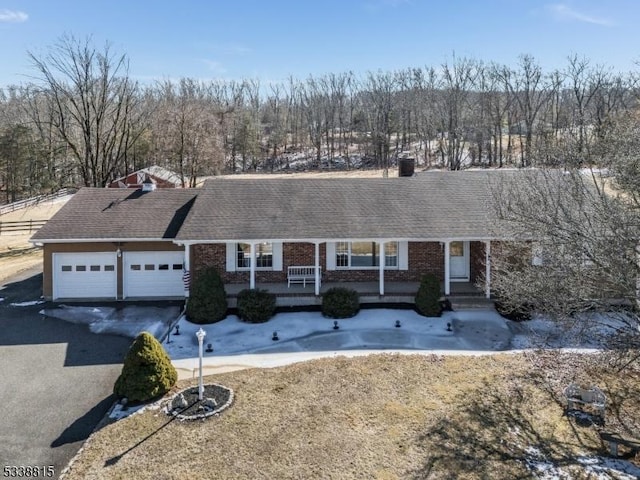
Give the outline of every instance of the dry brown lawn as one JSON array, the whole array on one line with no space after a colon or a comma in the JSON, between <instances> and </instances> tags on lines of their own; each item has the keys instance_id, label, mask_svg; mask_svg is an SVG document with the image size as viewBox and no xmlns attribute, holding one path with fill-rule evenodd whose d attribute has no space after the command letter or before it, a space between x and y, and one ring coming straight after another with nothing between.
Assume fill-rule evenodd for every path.
<instances>
[{"instance_id":1,"label":"dry brown lawn","mask_svg":"<svg viewBox=\"0 0 640 480\"><path fill-rule=\"evenodd\" d=\"M28 241L34 232L29 233L4 233L0 234L0 285L2 285L7 279L20 272L28 269L42 263L42 253L41 248L35 247ZM55 202L48 202L0 215L0 222L39 220L46 220L50 218L65 204L62 200Z\"/></svg>"},{"instance_id":2,"label":"dry brown lawn","mask_svg":"<svg viewBox=\"0 0 640 480\"><path fill-rule=\"evenodd\" d=\"M265 370L245 370L208 377L208 381L234 388L236 396L234 405L219 416L191 423L173 420L160 410L149 410L103 427L91 437L65 478L72 479L352 479L448 478L489 479L533 478L525 463L528 447L536 447L549 460L581 479L576 455L605 454L594 427L581 427L563 415L562 387L572 380L601 385L611 400L607 421L607 428L638 431L640 416L640 371L616 375L599 356L549 353L476 357L458 357L375 355L366 357L325 359ZM180 387L195 383L184 381Z\"/></svg>"}]
</instances>

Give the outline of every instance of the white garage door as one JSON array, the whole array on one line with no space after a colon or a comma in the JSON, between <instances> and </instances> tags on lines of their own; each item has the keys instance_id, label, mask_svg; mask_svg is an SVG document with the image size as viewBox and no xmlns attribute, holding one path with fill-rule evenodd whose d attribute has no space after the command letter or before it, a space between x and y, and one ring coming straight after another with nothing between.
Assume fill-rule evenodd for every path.
<instances>
[{"instance_id":1,"label":"white garage door","mask_svg":"<svg viewBox=\"0 0 640 480\"><path fill-rule=\"evenodd\" d=\"M124 252L124 297L175 297L184 296L183 273L184 252Z\"/></svg>"},{"instance_id":2,"label":"white garage door","mask_svg":"<svg viewBox=\"0 0 640 480\"><path fill-rule=\"evenodd\" d=\"M116 267L116 254L112 252L87 252L83 253L53 253L53 299L64 298L106 298L115 299L117 286Z\"/></svg>"}]
</instances>

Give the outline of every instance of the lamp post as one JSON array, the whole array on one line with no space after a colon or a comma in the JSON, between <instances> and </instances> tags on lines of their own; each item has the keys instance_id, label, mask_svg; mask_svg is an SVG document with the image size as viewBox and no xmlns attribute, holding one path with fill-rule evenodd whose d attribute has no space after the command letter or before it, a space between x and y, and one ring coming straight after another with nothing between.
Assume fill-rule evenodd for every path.
<instances>
[{"instance_id":1,"label":"lamp post","mask_svg":"<svg viewBox=\"0 0 640 480\"><path fill-rule=\"evenodd\" d=\"M203 342L205 335L206 337L206 332L201 328L195 333L198 339L199 347L199 379L198 400L202 402L204 390L203 381L202 367L203 357Z\"/></svg>"}]
</instances>

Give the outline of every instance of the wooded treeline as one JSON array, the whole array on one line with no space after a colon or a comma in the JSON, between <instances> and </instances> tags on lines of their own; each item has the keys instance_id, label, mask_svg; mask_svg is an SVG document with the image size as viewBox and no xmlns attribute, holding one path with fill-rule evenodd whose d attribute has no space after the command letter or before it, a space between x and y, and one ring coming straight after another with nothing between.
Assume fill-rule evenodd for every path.
<instances>
[{"instance_id":1,"label":"wooded treeline","mask_svg":"<svg viewBox=\"0 0 640 480\"><path fill-rule=\"evenodd\" d=\"M633 117L640 93L637 72L619 73L574 54L563 69L545 72L532 56L522 55L514 67L457 57L439 65L356 75L348 71L261 85L258 80L203 82L187 78L142 85L130 77L127 56L114 54L108 46L98 49L88 41L65 36L44 55L28 54L35 72L33 81L0 90L0 188L6 202L69 185L101 186L124 174L155 163L176 171L187 185L195 185L199 176L226 173L307 169L390 167L400 155L416 158L419 165L458 169L468 166L598 165L602 149L618 121Z\"/></svg>"}]
</instances>

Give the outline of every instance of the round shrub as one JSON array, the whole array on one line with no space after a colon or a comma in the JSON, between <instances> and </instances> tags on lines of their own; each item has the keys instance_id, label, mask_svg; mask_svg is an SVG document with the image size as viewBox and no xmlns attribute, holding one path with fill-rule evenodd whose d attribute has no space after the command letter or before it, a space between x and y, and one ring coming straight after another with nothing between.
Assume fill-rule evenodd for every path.
<instances>
[{"instance_id":1,"label":"round shrub","mask_svg":"<svg viewBox=\"0 0 640 480\"><path fill-rule=\"evenodd\" d=\"M223 282L221 277L215 268L210 267L198 273L192 283L190 291L190 296L187 302L186 314L190 321L197 324L208 324L218 322L226 317L227 309L227 298Z\"/></svg>"},{"instance_id":2,"label":"round shrub","mask_svg":"<svg viewBox=\"0 0 640 480\"><path fill-rule=\"evenodd\" d=\"M164 349L154 336L147 332L143 332L137 336L126 355L121 373L114 385L114 394L120 398L126 397L129 402L136 403L146 402L167 393L175 384L177 380L177 372Z\"/></svg>"},{"instance_id":3,"label":"round shrub","mask_svg":"<svg viewBox=\"0 0 640 480\"><path fill-rule=\"evenodd\" d=\"M355 316L358 312L360 308L359 297L358 293L352 289L341 287L335 287L326 291L322 297L322 312L324 316L331 318L347 318Z\"/></svg>"},{"instance_id":4,"label":"round shrub","mask_svg":"<svg viewBox=\"0 0 640 480\"><path fill-rule=\"evenodd\" d=\"M267 321L274 315L276 306L276 299L274 295L265 290L255 289L247 289L240 291L237 297L237 306L239 317L243 320L252 323L262 323Z\"/></svg>"},{"instance_id":5,"label":"round shrub","mask_svg":"<svg viewBox=\"0 0 640 480\"><path fill-rule=\"evenodd\" d=\"M421 280L420 286L415 298L416 309L421 315L429 317L436 317L441 315L442 307L440 300L441 296L441 290L440 283L436 276L432 274L425 274Z\"/></svg>"},{"instance_id":6,"label":"round shrub","mask_svg":"<svg viewBox=\"0 0 640 480\"><path fill-rule=\"evenodd\" d=\"M494 305L497 312L503 317L513 321L518 322L530 320L533 310L533 306L529 304L511 305L507 302L498 298L495 300Z\"/></svg>"}]
</instances>

